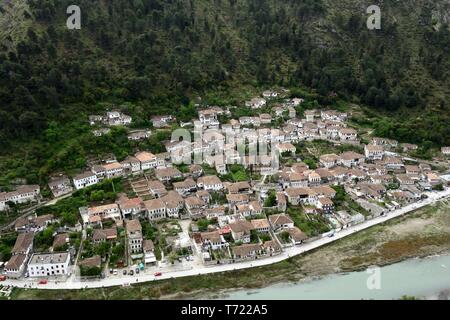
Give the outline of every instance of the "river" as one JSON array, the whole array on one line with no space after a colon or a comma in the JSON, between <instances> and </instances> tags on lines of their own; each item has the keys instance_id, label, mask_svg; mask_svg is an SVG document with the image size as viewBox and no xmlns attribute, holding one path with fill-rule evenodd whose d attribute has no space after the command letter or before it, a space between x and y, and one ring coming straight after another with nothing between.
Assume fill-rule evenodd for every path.
<instances>
[{"instance_id":1,"label":"river","mask_svg":"<svg viewBox=\"0 0 450 320\"><path fill-rule=\"evenodd\" d=\"M450 255L429 257L424 259L411 259L396 264L385 266L376 271L372 269L372 273L365 271L331 275L322 278L287 284L279 284L255 290L241 290L233 292L227 292L226 296L221 298L237 300L259 299L278 300L297 300L320 299L324 300L337 299L343 300L376 299L398 299L405 295L423 299L448 299L450 295ZM368 288L368 281L371 288Z\"/></svg>"}]
</instances>

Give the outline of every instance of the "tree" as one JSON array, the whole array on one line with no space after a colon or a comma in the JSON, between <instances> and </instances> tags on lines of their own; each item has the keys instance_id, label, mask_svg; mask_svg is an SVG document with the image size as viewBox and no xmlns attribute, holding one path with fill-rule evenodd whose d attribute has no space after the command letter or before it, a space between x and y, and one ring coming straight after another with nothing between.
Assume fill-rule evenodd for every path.
<instances>
[{"instance_id":1,"label":"tree","mask_svg":"<svg viewBox=\"0 0 450 320\"><path fill-rule=\"evenodd\" d=\"M275 191L271 190L268 195L264 202L264 207L274 207L276 204L276 195Z\"/></svg>"}]
</instances>

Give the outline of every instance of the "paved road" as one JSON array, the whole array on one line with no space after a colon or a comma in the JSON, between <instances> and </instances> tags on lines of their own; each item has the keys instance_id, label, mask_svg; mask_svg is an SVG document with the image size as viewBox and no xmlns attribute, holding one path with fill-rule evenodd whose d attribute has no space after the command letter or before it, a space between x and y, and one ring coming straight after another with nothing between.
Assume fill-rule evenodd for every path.
<instances>
[{"instance_id":1,"label":"paved road","mask_svg":"<svg viewBox=\"0 0 450 320\"><path fill-rule=\"evenodd\" d=\"M150 275L128 276L110 277L100 280L88 282L80 282L73 278L66 282L50 282L45 285L37 285L36 281L24 280L7 280L2 284L20 287L30 286L43 289L69 289L96 288L127 285L139 282L140 283L159 280L222 272L249 268L273 264L315 249L378 224L383 223L387 221L436 202L444 198L450 197L450 188L440 192L427 193L428 198L417 203L411 204L395 211L388 213L387 215L378 217L357 225L350 227L335 233L333 237L324 237L315 241L286 249L282 254L275 256L257 260L232 264L224 265L202 266L197 268L185 270L169 272L164 272L161 276L157 277Z\"/></svg>"}]
</instances>

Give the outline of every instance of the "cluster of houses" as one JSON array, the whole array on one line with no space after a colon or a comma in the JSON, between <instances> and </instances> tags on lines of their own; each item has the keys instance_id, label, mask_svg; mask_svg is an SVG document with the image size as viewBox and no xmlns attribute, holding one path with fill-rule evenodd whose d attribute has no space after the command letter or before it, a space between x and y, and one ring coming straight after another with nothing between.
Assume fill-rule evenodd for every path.
<instances>
[{"instance_id":1,"label":"cluster of houses","mask_svg":"<svg viewBox=\"0 0 450 320\"><path fill-rule=\"evenodd\" d=\"M33 244L35 235L35 231L28 230L19 233L14 246L11 252L11 257L5 265L4 271L9 278L17 278L22 277L25 273L27 277L33 278L59 276L68 276L71 272L71 262L73 257L69 251L59 251L39 253L33 253Z\"/></svg>"},{"instance_id":2,"label":"cluster of houses","mask_svg":"<svg viewBox=\"0 0 450 320\"><path fill-rule=\"evenodd\" d=\"M89 122L91 126L97 126L92 132L95 137L100 137L110 133L111 130L110 127L117 126L129 126L132 121L132 117L124 114L119 111L110 111L103 115L93 115L89 116ZM141 141L147 139L151 136L151 131L147 129L137 129L133 130L128 130L128 140L133 141Z\"/></svg>"},{"instance_id":3,"label":"cluster of houses","mask_svg":"<svg viewBox=\"0 0 450 320\"><path fill-rule=\"evenodd\" d=\"M132 117L129 116L119 111L115 110L111 111L107 111L106 115L93 115L89 116L89 122L92 126L100 124L110 126L119 126L117 125L125 126L130 125L132 121Z\"/></svg>"},{"instance_id":4,"label":"cluster of houses","mask_svg":"<svg viewBox=\"0 0 450 320\"><path fill-rule=\"evenodd\" d=\"M213 261L215 263L219 262L252 259L265 256L270 256L281 253L283 246L288 245L297 245L302 243L309 237L294 225L292 218L288 215L283 213L270 215L268 218L260 216L263 210L257 211L247 208L243 209L248 213L243 213L240 207L245 205L236 205L236 208L233 214L220 216L217 226L210 226L211 230L203 232L193 232L192 236L196 247L202 258L205 263ZM286 232L287 238L287 243L282 242L279 235ZM217 252L221 252L220 258L217 258ZM262 208L258 204L257 207ZM252 205L245 206L251 207Z\"/></svg>"},{"instance_id":5,"label":"cluster of houses","mask_svg":"<svg viewBox=\"0 0 450 320\"><path fill-rule=\"evenodd\" d=\"M347 114L331 110L317 111L319 110L309 110L305 111L305 119L300 119L296 117L296 111L295 107L300 101L293 99L272 108L272 114L266 113L261 113L256 116L243 116L238 119L231 119L228 124L220 124L222 131L226 133L232 130L241 130L247 134L252 134L258 136L265 136L270 135L266 138L284 142L291 142L308 141L318 139L354 143L358 142L358 135L356 130L348 127L345 121L347 118ZM199 121L203 128L218 129L219 127L218 115L225 111L219 108L202 110L199 113ZM287 113L289 119L277 130L270 130L266 128L276 119L283 117ZM253 131L247 129L261 126L266 127Z\"/></svg>"},{"instance_id":6,"label":"cluster of houses","mask_svg":"<svg viewBox=\"0 0 450 320\"><path fill-rule=\"evenodd\" d=\"M51 179L48 186L55 197L94 185L103 180L118 177L129 177L136 196L120 195L115 202L79 208L83 227L93 227L92 242L117 241L117 227L125 227L128 251L133 258L140 257L148 264L156 264L155 247L152 241L144 237L140 221L144 219L153 224L166 219L191 219L190 236L193 247L205 263L251 259L278 254L287 246L299 245L308 239L308 235L295 223L289 212L290 208L303 212L310 218L317 217L329 222L330 229L336 227L336 220L342 226L363 221L364 215L335 209L337 186L341 186L353 199L393 206L419 200L425 191L430 191L442 184L441 177L427 164L406 159L393 151L399 144L390 139L375 138L367 145L360 145L357 130L347 126L348 114L331 110L305 110L303 119L298 118L296 109L304 100L295 98L273 105L271 113L233 119L224 124L219 121L221 114L231 119L231 110L218 107L209 107L200 110L193 130L222 129L193 142L176 140L163 142L167 152L156 154L143 150L121 161L112 160L91 166L89 170L70 179L64 176ZM52 218L48 216L29 219L16 223L16 230L21 232L5 270L12 274L22 274L27 264L29 276L38 276L70 273L70 254L63 252L32 255L32 240L34 232L42 231ZM317 158L317 166L311 167L296 157L296 142L318 140L329 140L334 144L358 145L352 151L322 154ZM224 136L236 132L236 141L245 136L247 148L255 141L270 141L278 156L290 157L291 161L274 169L271 156L259 155L255 162L249 161L249 156L239 154L236 143L230 143ZM39 186L25 186L13 192L0 193L0 211L10 202L20 203L35 200L39 195ZM245 170L251 168L252 172L259 172L265 179L234 182L224 178L232 164L242 165ZM278 93L270 90L244 104L251 109L267 108L270 100L278 97ZM106 117L90 118L91 123L125 124L132 120L118 112L108 112ZM204 153L203 164L190 164L181 172L177 164L197 153ZM164 128L177 120L172 116L154 116L152 120L154 128ZM99 265L98 256L82 260L81 265ZM272 207L264 208L268 193L273 193L275 201ZM270 128L274 119L284 119L280 128ZM204 173L204 165L215 170L216 174ZM414 145L402 144L403 150L414 150ZM209 222L206 228L199 229L200 220ZM104 227L105 222L113 220L113 227ZM134 176L146 173L141 179L132 181ZM146 133L135 134L138 141ZM266 176L270 176L270 182L264 183ZM449 152L448 148L443 148L442 153Z\"/></svg>"},{"instance_id":7,"label":"cluster of houses","mask_svg":"<svg viewBox=\"0 0 450 320\"><path fill-rule=\"evenodd\" d=\"M0 192L0 211L4 211L8 209L10 204L24 204L39 201L40 197L40 187L37 185L25 185L17 187L15 191L7 192Z\"/></svg>"},{"instance_id":8,"label":"cluster of houses","mask_svg":"<svg viewBox=\"0 0 450 320\"><path fill-rule=\"evenodd\" d=\"M144 151L136 153L134 156L130 156L120 162L113 160L108 161L102 164L92 166L90 170L84 172L73 177L73 185L77 190L94 185L105 179L111 179L116 177L120 177L136 175L148 170L160 167L165 166L168 155L164 154L159 154L155 155L149 152Z\"/></svg>"}]
</instances>

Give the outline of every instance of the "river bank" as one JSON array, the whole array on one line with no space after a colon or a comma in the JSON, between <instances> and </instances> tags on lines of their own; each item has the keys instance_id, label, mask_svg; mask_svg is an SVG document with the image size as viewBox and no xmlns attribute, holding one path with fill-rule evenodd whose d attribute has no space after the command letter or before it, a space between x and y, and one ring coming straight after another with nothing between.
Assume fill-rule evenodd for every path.
<instances>
[{"instance_id":1,"label":"river bank","mask_svg":"<svg viewBox=\"0 0 450 320\"><path fill-rule=\"evenodd\" d=\"M301 256L292 258L276 264L258 268L184 278L134 285L130 287L118 287L82 290L44 290L14 289L12 299L153 299L214 298L220 293L242 289L252 289L264 287L277 283L294 282L306 279L344 272L348 272L365 269L371 265L387 265L415 257L422 257L450 252L450 205L446 202L441 202L435 205L428 206L415 212L363 231Z\"/></svg>"},{"instance_id":2,"label":"river bank","mask_svg":"<svg viewBox=\"0 0 450 320\"><path fill-rule=\"evenodd\" d=\"M280 300L290 300L299 299L303 300L320 299L326 300L335 299L345 300L374 299L401 299L410 298L419 299L448 300L450 296L450 254L419 259L409 259L405 261L380 268L377 272L377 282L371 281L374 273L369 273L365 271L328 275L320 279L308 280L303 280L298 283L288 283L278 284L255 290L243 290L231 292L220 297L221 299L244 300L254 299L259 300L273 299Z\"/></svg>"}]
</instances>

